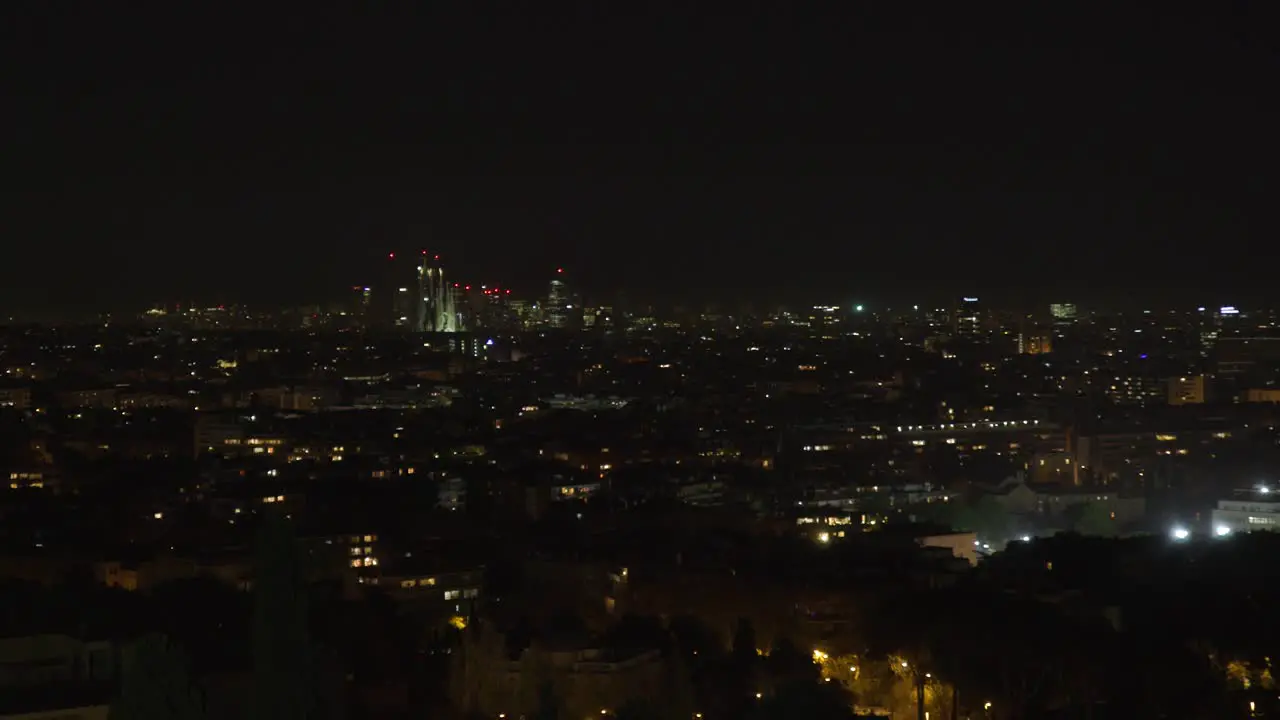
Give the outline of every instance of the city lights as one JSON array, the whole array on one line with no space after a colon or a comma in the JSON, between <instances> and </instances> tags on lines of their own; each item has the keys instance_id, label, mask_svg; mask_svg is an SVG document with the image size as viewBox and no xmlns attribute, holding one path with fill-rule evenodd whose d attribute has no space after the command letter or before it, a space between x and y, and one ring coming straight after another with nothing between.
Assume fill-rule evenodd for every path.
<instances>
[{"instance_id":1,"label":"city lights","mask_svg":"<svg viewBox=\"0 0 1280 720\"><path fill-rule=\"evenodd\" d=\"M402 2L394 13L304 12L273 2L211 14L203 3L166 2L166 12L64 12L62 3L33 2L9 22L15 80L5 274L0 300L0 719L142 716L268 718L297 713L514 720L1022 720L1211 717L1280 720L1280 656L1272 559L1280 546L1280 304L1271 177L1280 161L1268 3L1205 4L1159 15L1131 3L1076 3L1070 16L1030 4L1008 27L955 5L842 3L818 13L730 14L690 3L677 15L594 2L590 17Z\"/></svg>"}]
</instances>

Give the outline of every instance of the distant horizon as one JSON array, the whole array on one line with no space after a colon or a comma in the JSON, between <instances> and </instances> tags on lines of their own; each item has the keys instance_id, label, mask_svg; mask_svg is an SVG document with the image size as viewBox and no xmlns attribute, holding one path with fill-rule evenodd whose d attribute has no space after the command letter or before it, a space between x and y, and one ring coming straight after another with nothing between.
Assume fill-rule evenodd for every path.
<instances>
[{"instance_id":1,"label":"distant horizon","mask_svg":"<svg viewBox=\"0 0 1280 720\"><path fill-rule=\"evenodd\" d=\"M837 302L819 297L776 300L650 298L621 292L623 299L586 296L585 305L618 307L622 302L624 309L635 309L639 306L652 307L662 311L686 310L709 311L731 315L748 312L764 314L782 310L797 312L825 305L833 305L850 314L860 304L868 314L887 312L896 314L910 311L917 304L920 312L954 309L965 295L912 300L882 300L872 296ZM1243 312L1280 310L1280 300L1269 303L1246 300L1179 300L1154 294L1143 297L1127 296L1122 298L1085 300L1070 297L1031 302L1025 298L1013 299L1009 293L992 295L974 293L987 311L1047 314L1050 305L1057 303L1075 304L1081 314L1114 312L1137 313L1146 310L1165 312L1194 311L1200 306L1210 312L1229 306L1237 307ZM328 310L348 300L340 293L329 299L288 303L227 301L223 300L154 302L132 307L105 309L75 308L32 310L22 313L0 311L0 320L19 323L71 323L94 322L108 316L119 318L141 317L150 309L163 309L170 312L193 307L207 309L222 307L253 312L277 313L316 308ZM524 295L517 290L512 296L513 300L537 301L545 297Z\"/></svg>"}]
</instances>

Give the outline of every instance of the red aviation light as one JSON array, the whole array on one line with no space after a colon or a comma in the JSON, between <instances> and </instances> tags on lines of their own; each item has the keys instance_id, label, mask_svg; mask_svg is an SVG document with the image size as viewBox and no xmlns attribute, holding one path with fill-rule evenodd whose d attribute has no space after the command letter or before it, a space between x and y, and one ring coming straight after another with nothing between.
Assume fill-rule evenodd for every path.
<instances>
[{"instance_id":1,"label":"red aviation light","mask_svg":"<svg viewBox=\"0 0 1280 720\"><path fill-rule=\"evenodd\" d=\"M389 259L393 259L395 258L395 254L394 252L390 252L388 256Z\"/></svg>"}]
</instances>

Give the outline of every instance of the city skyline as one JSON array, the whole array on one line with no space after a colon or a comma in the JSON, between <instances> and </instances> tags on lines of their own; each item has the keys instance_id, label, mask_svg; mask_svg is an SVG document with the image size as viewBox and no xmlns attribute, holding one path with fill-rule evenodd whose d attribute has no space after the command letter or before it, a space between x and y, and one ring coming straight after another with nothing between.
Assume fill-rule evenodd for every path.
<instances>
[{"instance_id":1,"label":"city skyline","mask_svg":"<svg viewBox=\"0 0 1280 720\"><path fill-rule=\"evenodd\" d=\"M0 198L0 584L0 718L147 720L522 718L766 720L1280 717L1274 678L1280 586L1268 564L1280 543L1280 301L1272 282L1280 224L1270 196L1280 158L1280 63L1265 3L1163 6L1055 4L739 3L727 8L671 3L82 3L0 2L5 188Z\"/></svg>"}]
</instances>

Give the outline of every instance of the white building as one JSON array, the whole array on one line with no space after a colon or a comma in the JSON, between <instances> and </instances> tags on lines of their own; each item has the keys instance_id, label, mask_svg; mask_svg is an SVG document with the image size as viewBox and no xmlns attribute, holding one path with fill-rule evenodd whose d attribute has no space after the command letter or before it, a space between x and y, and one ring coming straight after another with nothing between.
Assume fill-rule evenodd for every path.
<instances>
[{"instance_id":1,"label":"white building","mask_svg":"<svg viewBox=\"0 0 1280 720\"><path fill-rule=\"evenodd\" d=\"M1215 532L1245 532L1257 530L1280 530L1280 501L1263 500L1251 498L1238 500L1220 500L1217 507L1212 512L1212 519Z\"/></svg>"}]
</instances>

